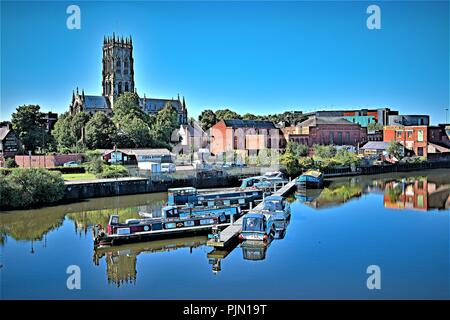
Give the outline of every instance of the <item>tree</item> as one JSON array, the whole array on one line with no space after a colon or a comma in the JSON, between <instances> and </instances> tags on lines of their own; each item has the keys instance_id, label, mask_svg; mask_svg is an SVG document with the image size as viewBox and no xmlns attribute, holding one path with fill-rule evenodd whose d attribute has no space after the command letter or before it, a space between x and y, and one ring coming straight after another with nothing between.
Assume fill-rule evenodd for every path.
<instances>
[{"instance_id":1,"label":"tree","mask_svg":"<svg viewBox=\"0 0 450 320\"><path fill-rule=\"evenodd\" d=\"M367 125L367 130L372 132L375 131L383 130L383 125L379 123L372 122Z\"/></svg>"},{"instance_id":2,"label":"tree","mask_svg":"<svg viewBox=\"0 0 450 320\"><path fill-rule=\"evenodd\" d=\"M130 116L139 118L147 123L149 119L148 118L144 111L140 108L139 103L139 98L137 94L129 92L124 92L126 93L121 94L114 103L114 108L113 110L114 114L112 119L115 124L120 128L121 122L126 116Z\"/></svg>"},{"instance_id":3,"label":"tree","mask_svg":"<svg viewBox=\"0 0 450 320\"><path fill-rule=\"evenodd\" d=\"M217 121L223 120L236 119L242 119L242 117L237 113L231 110L227 109L220 109L222 110L217 110L215 113Z\"/></svg>"},{"instance_id":4,"label":"tree","mask_svg":"<svg viewBox=\"0 0 450 320\"><path fill-rule=\"evenodd\" d=\"M284 153L280 158L280 162L286 167L286 171L289 176L294 176L298 175L301 171L298 160L294 155L291 150L287 149Z\"/></svg>"},{"instance_id":5,"label":"tree","mask_svg":"<svg viewBox=\"0 0 450 320\"><path fill-rule=\"evenodd\" d=\"M243 121L244 120L260 120L261 117L250 113L247 113L242 116Z\"/></svg>"},{"instance_id":6,"label":"tree","mask_svg":"<svg viewBox=\"0 0 450 320\"><path fill-rule=\"evenodd\" d=\"M110 118L103 112L96 112L88 122L87 122L85 131L86 135L86 145L90 148L94 149L99 148L111 148L115 139L117 134L117 130L114 124Z\"/></svg>"},{"instance_id":7,"label":"tree","mask_svg":"<svg viewBox=\"0 0 450 320\"><path fill-rule=\"evenodd\" d=\"M336 148L332 145L314 145L313 147L315 155L316 156L319 158L324 159L329 159L333 158L336 154Z\"/></svg>"},{"instance_id":8,"label":"tree","mask_svg":"<svg viewBox=\"0 0 450 320\"><path fill-rule=\"evenodd\" d=\"M388 145L386 150L389 154L394 156L395 157L399 160L403 157L403 145L395 141L391 141Z\"/></svg>"},{"instance_id":9,"label":"tree","mask_svg":"<svg viewBox=\"0 0 450 320\"><path fill-rule=\"evenodd\" d=\"M170 105L166 105L163 109L159 111L156 117L155 122L152 127L152 131L154 142L157 146L169 146L171 137L173 131L178 128L178 122L176 110Z\"/></svg>"},{"instance_id":10,"label":"tree","mask_svg":"<svg viewBox=\"0 0 450 320\"><path fill-rule=\"evenodd\" d=\"M293 154L294 156L298 158L307 156L308 154L309 149L308 146L302 144L296 143L298 142L289 141L286 146L286 149L290 150Z\"/></svg>"},{"instance_id":11,"label":"tree","mask_svg":"<svg viewBox=\"0 0 450 320\"><path fill-rule=\"evenodd\" d=\"M24 146L25 150L29 150L33 152L39 147L44 148L46 147L46 143L50 140L43 120L43 115L40 111L40 105L22 105L24 106L19 106L13 114L11 120L13 128L18 135Z\"/></svg>"},{"instance_id":12,"label":"tree","mask_svg":"<svg viewBox=\"0 0 450 320\"><path fill-rule=\"evenodd\" d=\"M123 118L120 132L126 137L123 141L122 139L120 143L125 147L131 147L135 148L148 147L152 145L152 138L150 132L149 126L141 119L133 115L129 115Z\"/></svg>"},{"instance_id":13,"label":"tree","mask_svg":"<svg viewBox=\"0 0 450 320\"><path fill-rule=\"evenodd\" d=\"M204 131L208 130L210 128L217 122L217 118L215 112L209 109L206 109L199 115L199 119L200 125Z\"/></svg>"}]
</instances>

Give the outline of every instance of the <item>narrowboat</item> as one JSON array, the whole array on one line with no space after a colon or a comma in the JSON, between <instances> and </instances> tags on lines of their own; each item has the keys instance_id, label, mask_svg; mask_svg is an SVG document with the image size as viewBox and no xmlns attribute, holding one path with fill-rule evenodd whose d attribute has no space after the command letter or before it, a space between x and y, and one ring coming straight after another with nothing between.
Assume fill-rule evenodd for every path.
<instances>
[{"instance_id":1,"label":"narrowboat","mask_svg":"<svg viewBox=\"0 0 450 320\"><path fill-rule=\"evenodd\" d=\"M248 213L243 217L242 224L242 229L238 239L243 240L266 241L272 237L276 234L275 225L272 216L268 214L258 213Z\"/></svg>"},{"instance_id":2,"label":"narrowboat","mask_svg":"<svg viewBox=\"0 0 450 320\"><path fill-rule=\"evenodd\" d=\"M307 171L297 178L296 183L297 188L301 189L312 188L322 188L323 186L323 173L317 170L307 170Z\"/></svg>"},{"instance_id":3,"label":"narrowboat","mask_svg":"<svg viewBox=\"0 0 450 320\"><path fill-rule=\"evenodd\" d=\"M100 224L93 227L94 247L101 247L118 245L130 242L145 241L166 238L182 237L199 234L207 234L211 232L211 228L215 227L221 229L229 225L229 217L227 217L225 212L213 211L194 212L190 214L178 211L176 207L172 206L167 206L162 211L162 217L155 218L151 217L147 217L140 219L129 219L124 222L119 222L119 215L113 215L110 216L106 231Z\"/></svg>"},{"instance_id":4,"label":"narrowboat","mask_svg":"<svg viewBox=\"0 0 450 320\"><path fill-rule=\"evenodd\" d=\"M263 207L261 211L263 213L271 215L275 225L276 230L281 230L285 229L286 225L290 218L291 212L290 205L283 196L272 195L265 198L263 202Z\"/></svg>"},{"instance_id":5,"label":"narrowboat","mask_svg":"<svg viewBox=\"0 0 450 320\"><path fill-rule=\"evenodd\" d=\"M227 221L231 221L231 216L233 216L233 219L237 219L241 214L241 210L240 206L208 206L202 207L194 206L191 204L187 204L183 206L169 205L164 206L161 211L161 216L173 218L174 217L190 217L194 216L207 214L220 215L224 215ZM144 217L153 217L153 214L143 212L138 213Z\"/></svg>"},{"instance_id":6,"label":"narrowboat","mask_svg":"<svg viewBox=\"0 0 450 320\"><path fill-rule=\"evenodd\" d=\"M216 206L227 206L238 205L244 207L249 207L250 203L263 197L263 191L254 188L246 190L235 188L220 190L198 190L192 187L185 188L172 188L168 190L168 205L192 204L195 206L205 206L209 207Z\"/></svg>"},{"instance_id":7,"label":"narrowboat","mask_svg":"<svg viewBox=\"0 0 450 320\"><path fill-rule=\"evenodd\" d=\"M279 171L273 172L266 172L264 175L251 177L242 180L241 188L243 189L251 187L259 189L267 189L271 188L276 185L284 184L290 182L286 178L283 173Z\"/></svg>"}]
</instances>

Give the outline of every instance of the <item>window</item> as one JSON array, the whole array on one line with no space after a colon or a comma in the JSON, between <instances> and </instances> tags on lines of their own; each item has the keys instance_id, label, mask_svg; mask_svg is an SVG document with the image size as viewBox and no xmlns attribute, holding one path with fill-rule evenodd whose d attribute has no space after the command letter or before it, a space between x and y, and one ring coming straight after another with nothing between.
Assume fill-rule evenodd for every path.
<instances>
[{"instance_id":1,"label":"window","mask_svg":"<svg viewBox=\"0 0 450 320\"><path fill-rule=\"evenodd\" d=\"M329 143L332 144L334 143L334 132L330 132L329 137Z\"/></svg>"},{"instance_id":2,"label":"window","mask_svg":"<svg viewBox=\"0 0 450 320\"><path fill-rule=\"evenodd\" d=\"M423 132L423 130L418 130L418 136L417 140L420 142L424 141Z\"/></svg>"},{"instance_id":3,"label":"window","mask_svg":"<svg viewBox=\"0 0 450 320\"><path fill-rule=\"evenodd\" d=\"M338 132L338 138L337 143L339 144L343 144L342 137L342 132Z\"/></svg>"},{"instance_id":4,"label":"window","mask_svg":"<svg viewBox=\"0 0 450 320\"><path fill-rule=\"evenodd\" d=\"M346 138L346 143L350 143L350 132L346 132L345 134L346 136L345 140Z\"/></svg>"},{"instance_id":5,"label":"window","mask_svg":"<svg viewBox=\"0 0 450 320\"><path fill-rule=\"evenodd\" d=\"M125 83L125 92L128 92L129 90L129 88L128 83Z\"/></svg>"},{"instance_id":6,"label":"window","mask_svg":"<svg viewBox=\"0 0 450 320\"><path fill-rule=\"evenodd\" d=\"M119 59L116 64L116 67L119 68L121 67L121 64L120 59Z\"/></svg>"},{"instance_id":7,"label":"window","mask_svg":"<svg viewBox=\"0 0 450 320\"><path fill-rule=\"evenodd\" d=\"M120 82L118 82L118 94L121 94L122 92L122 83Z\"/></svg>"},{"instance_id":8,"label":"window","mask_svg":"<svg viewBox=\"0 0 450 320\"><path fill-rule=\"evenodd\" d=\"M400 139L402 136L402 131L398 130L396 130L396 137Z\"/></svg>"},{"instance_id":9,"label":"window","mask_svg":"<svg viewBox=\"0 0 450 320\"><path fill-rule=\"evenodd\" d=\"M124 64L124 68L128 68L129 64L128 65L128 60L125 60Z\"/></svg>"},{"instance_id":10,"label":"window","mask_svg":"<svg viewBox=\"0 0 450 320\"><path fill-rule=\"evenodd\" d=\"M412 138L413 134L413 131L412 130L408 130L407 133L407 138Z\"/></svg>"}]
</instances>

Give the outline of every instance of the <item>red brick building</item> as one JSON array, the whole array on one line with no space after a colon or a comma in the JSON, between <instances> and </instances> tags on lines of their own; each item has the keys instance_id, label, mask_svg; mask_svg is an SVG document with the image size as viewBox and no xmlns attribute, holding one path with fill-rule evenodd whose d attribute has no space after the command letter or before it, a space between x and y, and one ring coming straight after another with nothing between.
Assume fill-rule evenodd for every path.
<instances>
[{"instance_id":1,"label":"red brick building","mask_svg":"<svg viewBox=\"0 0 450 320\"><path fill-rule=\"evenodd\" d=\"M367 141L367 128L362 127L358 124L339 117L323 117L313 116L294 127L287 127L282 129L286 140L291 141L310 146L317 144L328 145L326 144L341 145L347 145L358 146Z\"/></svg>"},{"instance_id":2,"label":"red brick building","mask_svg":"<svg viewBox=\"0 0 450 320\"><path fill-rule=\"evenodd\" d=\"M284 147L284 140L282 132L270 121L248 120L221 120L211 127L209 132L210 136L210 150L213 155L219 155L231 151L244 156L255 155L261 150L266 149L273 149L278 150Z\"/></svg>"},{"instance_id":3,"label":"red brick building","mask_svg":"<svg viewBox=\"0 0 450 320\"><path fill-rule=\"evenodd\" d=\"M385 142L389 142L394 141L398 142L404 146L408 150L412 151L416 156L420 156L427 157L428 137L428 126L384 126L383 138Z\"/></svg>"}]
</instances>

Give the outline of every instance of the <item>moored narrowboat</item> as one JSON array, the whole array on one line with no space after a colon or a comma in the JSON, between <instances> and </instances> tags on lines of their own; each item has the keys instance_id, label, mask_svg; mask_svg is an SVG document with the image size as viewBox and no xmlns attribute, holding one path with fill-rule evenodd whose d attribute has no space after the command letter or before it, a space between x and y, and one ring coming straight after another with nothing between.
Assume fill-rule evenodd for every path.
<instances>
[{"instance_id":1,"label":"moored narrowboat","mask_svg":"<svg viewBox=\"0 0 450 320\"><path fill-rule=\"evenodd\" d=\"M310 188L322 188L324 180L323 173L317 170L307 170L307 171L297 178L296 183L297 188L301 189Z\"/></svg>"},{"instance_id":2,"label":"moored narrowboat","mask_svg":"<svg viewBox=\"0 0 450 320\"><path fill-rule=\"evenodd\" d=\"M242 240L266 241L275 235L276 230L272 216L270 214L256 213L249 213L244 216L242 222L242 229L238 239Z\"/></svg>"}]
</instances>

